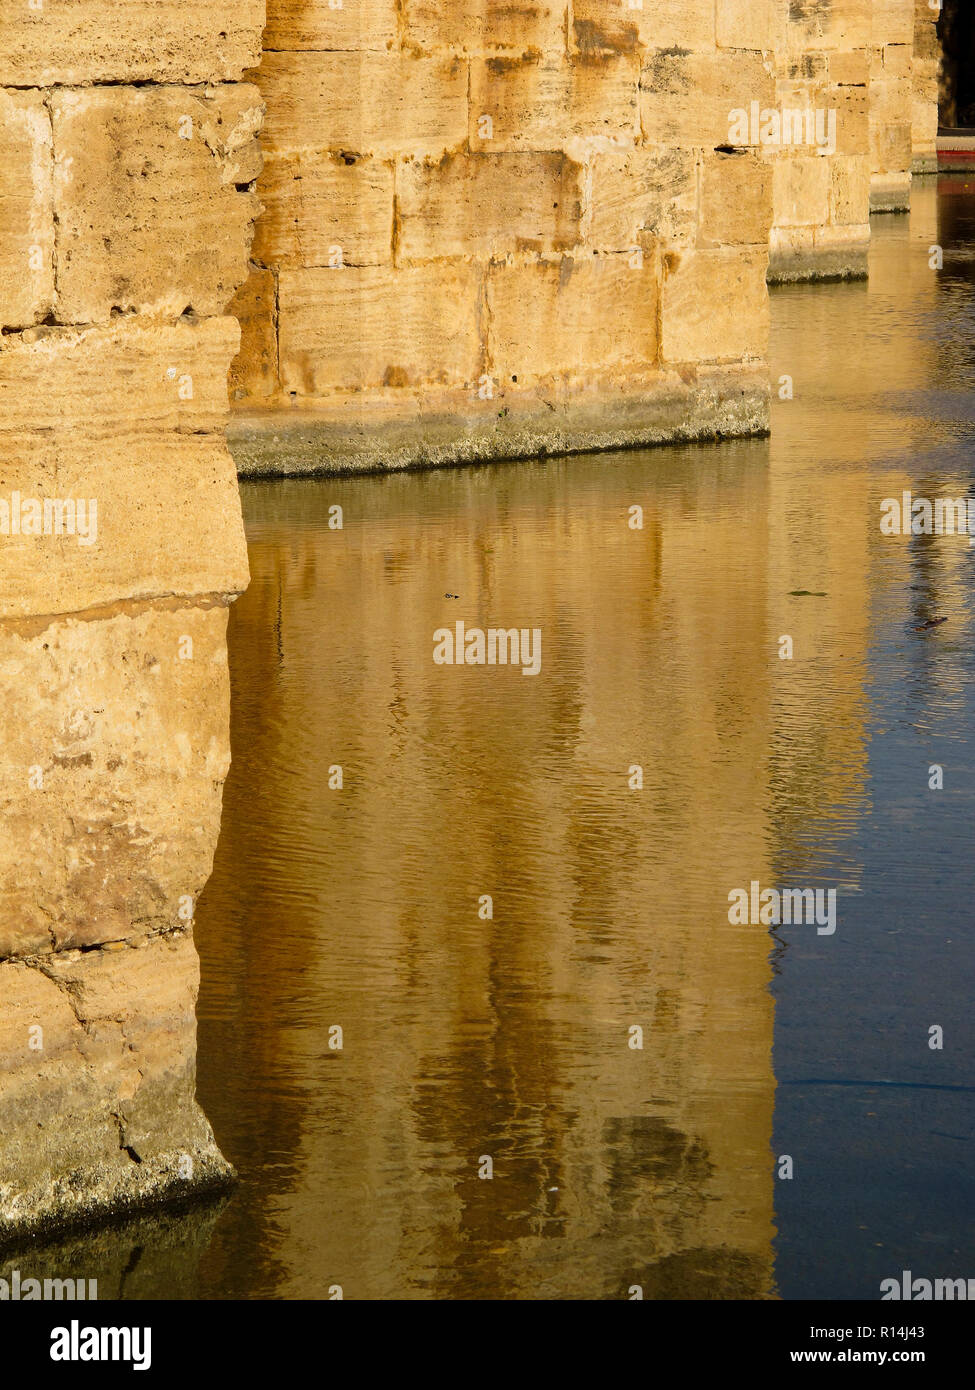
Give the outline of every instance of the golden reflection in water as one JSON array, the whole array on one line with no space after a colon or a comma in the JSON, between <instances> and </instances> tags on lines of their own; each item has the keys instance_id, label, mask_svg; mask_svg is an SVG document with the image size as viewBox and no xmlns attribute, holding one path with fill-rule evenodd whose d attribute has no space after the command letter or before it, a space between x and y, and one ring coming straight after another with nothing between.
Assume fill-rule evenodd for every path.
<instances>
[{"instance_id":1,"label":"golden reflection in water","mask_svg":"<svg viewBox=\"0 0 975 1390\"><path fill-rule=\"evenodd\" d=\"M764 929L728 927L728 890L751 882L836 885L853 905L862 874L854 837L871 808L868 772L869 650L912 579L910 624L956 597L961 550L881 537L880 501L902 489L965 492L956 454L930 455L931 388L954 361L933 327L952 295L926 264L944 210L920 184L911 219L876 219L871 283L777 289L773 296L773 376L793 375L796 398L776 405L773 440L407 476L245 487L253 586L231 615L235 756L215 874L201 908L204 965L202 1094L219 1134L246 1179L208 1251L210 1284L279 1296L414 1297L627 1297L774 1296L771 946ZM543 673L433 665L433 632L456 623L542 628ZM936 682L947 670L918 647L904 647L906 667ZM478 919L480 895L493 895L494 919ZM329 1049L329 1025L344 1028L344 1050ZM626 525L631 505L644 507L643 530ZM782 635L794 639L793 661L778 659ZM633 764L644 768L643 790L627 786ZM631 1026L643 1028L643 1050L627 1047ZM343 507L344 529L328 529L333 505ZM484 1155L493 1158L493 1180L478 1178ZM341 764L343 790L327 785Z\"/></svg>"},{"instance_id":2,"label":"golden reflection in water","mask_svg":"<svg viewBox=\"0 0 975 1390\"><path fill-rule=\"evenodd\" d=\"M216 877L201 908L205 955L222 960L223 986L206 1008L234 1031L258 1077L253 1134L268 1149L247 1159L272 1188L250 1234L296 1290L342 1284L347 1296L624 1297L635 1283L649 1296L760 1296L771 1292L772 1189L770 940L764 930L728 927L728 890L769 873L766 810L774 645L767 620L766 561L767 447L760 443L678 457L661 487L658 458L639 455L397 479L295 485L282 491L250 496L252 589L233 614L236 760ZM432 633L461 617L470 624L541 627L543 672L434 666ZM327 1026L344 1027L344 1051L329 1055ZM327 507L343 505L344 531L327 530ZM628 504L645 506L643 531L627 527ZM493 896L494 920L478 919L480 895ZM344 789L327 788L333 766L343 766ZM634 764L644 768L643 790L627 786ZM493 1158L494 1180L478 1178L482 1156ZM628 1046L631 1025L643 1028L643 1050Z\"/></svg>"}]
</instances>

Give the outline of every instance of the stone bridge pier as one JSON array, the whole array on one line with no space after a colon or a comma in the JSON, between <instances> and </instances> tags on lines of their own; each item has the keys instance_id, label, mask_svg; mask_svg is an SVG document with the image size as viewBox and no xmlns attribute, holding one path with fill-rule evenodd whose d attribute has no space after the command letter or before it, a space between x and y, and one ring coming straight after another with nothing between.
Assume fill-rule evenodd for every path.
<instances>
[{"instance_id":1,"label":"stone bridge pier","mask_svg":"<svg viewBox=\"0 0 975 1390\"><path fill-rule=\"evenodd\" d=\"M113 0L8 0L0 20L0 680L0 1238L89 1219L225 1182L230 1171L195 1100L195 1006L199 968L192 937L194 903L211 869L229 760L227 606L249 578L237 483L225 438L228 367L239 345L239 325L224 311L245 273L258 200L260 93L240 78L259 52L263 2L118 4Z\"/></svg>"},{"instance_id":2,"label":"stone bridge pier","mask_svg":"<svg viewBox=\"0 0 975 1390\"><path fill-rule=\"evenodd\" d=\"M940 63L935 10L920 0L362 0L4 0L0 20L0 845L0 1237L81 1221L225 1182L230 1172L195 1101L195 902L210 872L229 757L226 609L249 579L236 475L402 468L761 433L769 429L768 281L866 274L871 212L908 206L912 173L933 167Z\"/></svg>"}]
</instances>

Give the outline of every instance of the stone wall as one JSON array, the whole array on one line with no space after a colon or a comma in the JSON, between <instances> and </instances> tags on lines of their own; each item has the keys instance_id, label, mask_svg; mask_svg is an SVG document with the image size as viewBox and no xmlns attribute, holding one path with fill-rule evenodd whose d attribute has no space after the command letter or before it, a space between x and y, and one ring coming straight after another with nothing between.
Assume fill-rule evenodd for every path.
<instances>
[{"instance_id":1,"label":"stone wall","mask_svg":"<svg viewBox=\"0 0 975 1390\"><path fill-rule=\"evenodd\" d=\"M937 147L937 136L939 124L939 82L941 62L941 52L937 26L939 12L926 0L915 0L914 50L913 55L912 162L913 173L936 172L938 166Z\"/></svg>"},{"instance_id":2,"label":"stone wall","mask_svg":"<svg viewBox=\"0 0 975 1390\"><path fill-rule=\"evenodd\" d=\"M210 871L228 762L227 604L247 583L247 562L234 467L225 443L227 369L239 346L239 327L224 309L244 277L258 198L260 93L239 79L258 57L264 0L217 5L196 0L4 0L0 24L0 539L0 1202L0 1238L221 1183L229 1172L195 1099L195 1005L198 963L192 939L193 905Z\"/></svg>"},{"instance_id":3,"label":"stone wall","mask_svg":"<svg viewBox=\"0 0 975 1390\"><path fill-rule=\"evenodd\" d=\"M915 0L873 0L873 27L870 69L870 92L871 208L875 212L898 211L909 209L913 158L914 83L913 70L915 15Z\"/></svg>"},{"instance_id":4,"label":"stone wall","mask_svg":"<svg viewBox=\"0 0 975 1390\"><path fill-rule=\"evenodd\" d=\"M551 0L514 6L497 0L348 0L340 10L321 0L270 0L259 83L268 107L259 223L250 278L233 305L243 326L243 348L232 375L234 453L243 471L396 467L607 447L765 430L768 421L766 276L773 178L752 142L729 141L729 110L774 95L761 27L742 24L737 0Z\"/></svg>"},{"instance_id":5,"label":"stone wall","mask_svg":"<svg viewBox=\"0 0 975 1390\"><path fill-rule=\"evenodd\" d=\"M833 0L829 3L781 1L771 9L774 25L768 39L774 46L776 82L775 110L784 121L787 112L803 114L803 143L785 143L765 148L773 169L774 215L770 253L770 280L795 280L866 275L870 233L870 137L868 108L871 28L870 0Z\"/></svg>"}]
</instances>

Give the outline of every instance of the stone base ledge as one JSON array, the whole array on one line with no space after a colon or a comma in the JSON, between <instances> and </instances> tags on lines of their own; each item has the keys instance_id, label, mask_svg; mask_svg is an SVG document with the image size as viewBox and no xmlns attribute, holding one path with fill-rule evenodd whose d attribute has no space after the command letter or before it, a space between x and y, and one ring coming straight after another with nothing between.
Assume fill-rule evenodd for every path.
<instances>
[{"instance_id":1,"label":"stone base ledge","mask_svg":"<svg viewBox=\"0 0 975 1390\"><path fill-rule=\"evenodd\" d=\"M880 176L875 175L872 180L870 194L870 213L905 212L910 210L911 186L911 174L904 175Z\"/></svg>"},{"instance_id":2,"label":"stone base ledge","mask_svg":"<svg viewBox=\"0 0 975 1390\"><path fill-rule=\"evenodd\" d=\"M435 401L391 394L316 402L314 406L238 411L231 419L227 438L241 477L286 476L393 471L612 450L769 433L770 391L767 363L713 366L660 373L611 388L556 386L499 394L481 410L471 408L469 394L445 393Z\"/></svg>"},{"instance_id":3,"label":"stone base ledge","mask_svg":"<svg viewBox=\"0 0 975 1390\"><path fill-rule=\"evenodd\" d=\"M0 1247L130 1214L230 1186L236 1175L217 1147L212 1131L195 1098L196 1016L199 963L189 931L136 946L117 941L89 951L74 950L0 962Z\"/></svg>"},{"instance_id":4,"label":"stone base ledge","mask_svg":"<svg viewBox=\"0 0 975 1390\"><path fill-rule=\"evenodd\" d=\"M202 1145L188 1137L185 1142L136 1166L97 1164L61 1175L14 1197L8 1189L0 1189L0 1250L80 1231L168 1206L178 1207L226 1191L236 1184L238 1176L211 1141ZM193 1177L182 1178L179 1167L189 1158L193 1164Z\"/></svg>"},{"instance_id":5,"label":"stone base ledge","mask_svg":"<svg viewBox=\"0 0 975 1390\"><path fill-rule=\"evenodd\" d=\"M870 236L869 225L854 227L814 229L812 236L783 238L772 243L767 277L769 284L866 278L868 271Z\"/></svg>"}]
</instances>

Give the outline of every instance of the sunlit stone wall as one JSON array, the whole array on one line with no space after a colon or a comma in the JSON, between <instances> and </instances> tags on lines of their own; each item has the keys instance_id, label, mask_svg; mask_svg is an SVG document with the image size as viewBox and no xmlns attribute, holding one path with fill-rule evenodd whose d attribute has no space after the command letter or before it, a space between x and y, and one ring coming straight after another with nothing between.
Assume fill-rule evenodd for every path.
<instances>
[{"instance_id":1,"label":"sunlit stone wall","mask_svg":"<svg viewBox=\"0 0 975 1390\"><path fill-rule=\"evenodd\" d=\"M4 0L0 21L0 640L0 1238L218 1183L228 1171L195 1098L195 1002L199 967L191 935L195 900L210 872L229 757L226 605L247 583L247 563L235 473L225 441L227 371L239 343L239 328L224 308L243 279L258 201L260 93L239 79L259 55L264 0L218 5L200 0Z\"/></svg>"},{"instance_id":2,"label":"sunlit stone wall","mask_svg":"<svg viewBox=\"0 0 975 1390\"><path fill-rule=\"evenodd\" d=\"M774 216L770 252L770 279L779 281L866 275L870 233L870 146L868 101L871 25L870 0L779 0L771 6L749 6L742 0L742 9L772 17L769 35L775 66L775 113L782 123L780 143L763 142L763 152L773 168ZM802 114L802 137L799 141L794 113Z\"/></svg>"},{"instance_id":3,"label":"sunlit stone wall","mask_svg":"<svg viewBox=\"0 0 975 1390\"><path fill-rule=\"evenodd\" d=\"M250 277L233 306L243 325L243 347L232 376L234 452L242 470L389 467L751 432L767 427L767 266L773 179L756 148L729 148L729 111L754 97L765 103L774 95L764 27L743 23L737 0L549 0L514 5L495 0L348 0L338 9L323 0L270 0L259 83L267 104L262 204Z\"/></svg>"},{"instance_id":4,"label":"sunlit stone wall","mask_svg":"<svg viewBox=\"0 0 975 1390\"><path fill-rule=\"evenodd\" d=\"M920 173L937 171L937 135L939 123L939 84L941 61L941 51L937 28L939 9L937 4L932 6L931 0L915 0L912 130L913 171Z\"/></svg>"},{"instance_id":5,"label":"sunlit stone wall","mask_svg":"<svg viewBox=\"0 0 975 1390\"><path fill-rule=\"evenodd\" d=\"M915 21L915 0L873 0L873 27L870 68L871 208L875 211L895 211L907 209L910 205L915 91L913 65Z\"/></svg>"}]
</instances>

